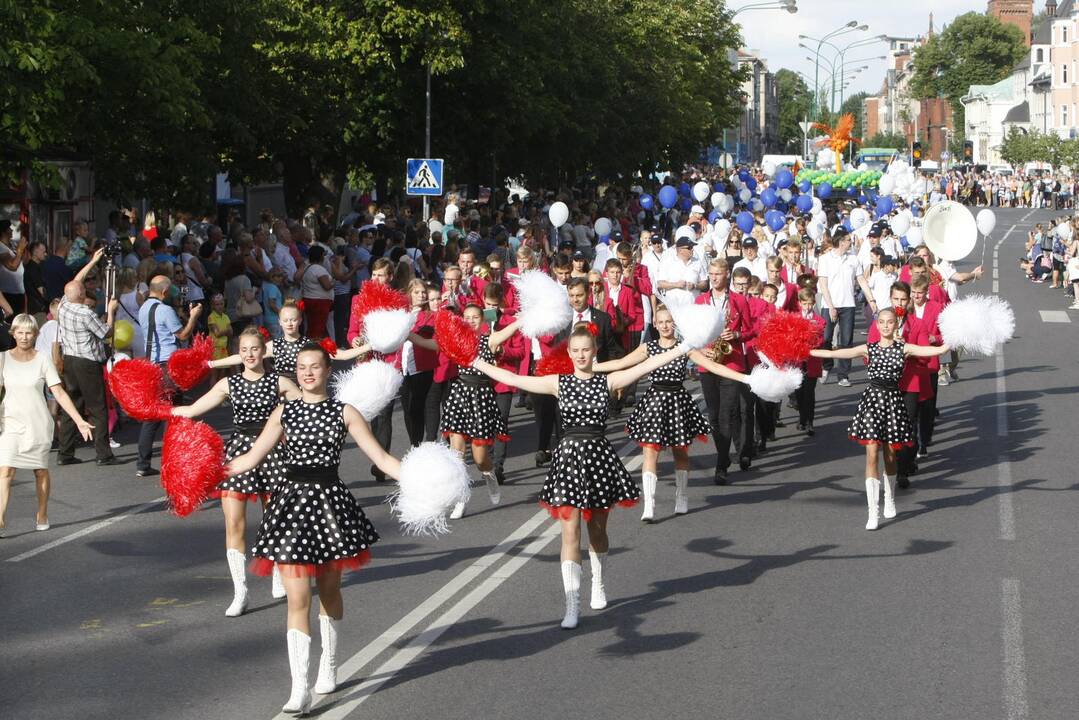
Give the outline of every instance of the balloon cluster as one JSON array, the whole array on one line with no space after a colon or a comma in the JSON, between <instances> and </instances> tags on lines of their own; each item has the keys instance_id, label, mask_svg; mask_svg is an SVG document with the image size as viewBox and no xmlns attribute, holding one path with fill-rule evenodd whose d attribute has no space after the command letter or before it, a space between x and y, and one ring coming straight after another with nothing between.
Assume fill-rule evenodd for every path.
<instances>
[{"instance_id":1,"label":"balloon cluster","mask_svg":"<svg viewBox=\"0 0 1079 720\"><path fill-rule=\"evenodd\" d=\"M822 184L827 184L832 188L846 189L851 188L875 188L883 175L881 171L863 170L847 170L839 174L822 170L812 170L808 169L800 172L797 178L799 183L806 182L818 187Z\"/></svg>"}]
</instances>

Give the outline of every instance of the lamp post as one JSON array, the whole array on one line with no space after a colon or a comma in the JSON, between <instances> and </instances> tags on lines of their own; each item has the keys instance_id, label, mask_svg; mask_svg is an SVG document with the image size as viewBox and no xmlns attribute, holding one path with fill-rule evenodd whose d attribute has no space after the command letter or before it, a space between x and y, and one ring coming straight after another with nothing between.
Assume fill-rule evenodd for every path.
<instances>
[{"instance_id":1,"label":"lamp post","mask_svg":"<svg viewBox=\"0 0 1079 720\"><path fill-rule=\"evenodd\" d=\"M776 9L785 10L792 14L797 13L797 0L766 0L766 1L751 3L735 9L731 15L731 18L744 11L753 10L767 10Z\"/></svg>"},{"instance_id":2,"label":"lamp post","mask_svg":"<svg viewBox=\"0 0 1079 720\"><path fill-rule=\"evenodd\" d=\"M884 42L888 40L888 35L881 34L872 38L867 38L855 41L838 50L837 55L837 66L841 71L846 61L844 56L848 50L858 47L862 47L880 42ZM841 89L840 98L840 107L844 101ZM886 56L880 56L880 59L885 59ZM866 25L863 29L869 29ZM850 62L858 62L856 59Z\"/></svg>"},{"instance_id":3,"label":"lamp post","mask_svg":"<svg viewBox=\"0 0 1079 720\"><path fill-rule=\"evenodd\" d=\"M814 109L814 115L816 115L818 109L816 100L816 96L819 91L819 60L821 48L827 40L845 33L854 31L858 26L857 20L852 20L820 38L815 38L803 35L798 36L798 40L811 40L817 42L817 46L814 51L816 59L814 63L814 86L815 90Z\"/></svg>"}]
</instances>

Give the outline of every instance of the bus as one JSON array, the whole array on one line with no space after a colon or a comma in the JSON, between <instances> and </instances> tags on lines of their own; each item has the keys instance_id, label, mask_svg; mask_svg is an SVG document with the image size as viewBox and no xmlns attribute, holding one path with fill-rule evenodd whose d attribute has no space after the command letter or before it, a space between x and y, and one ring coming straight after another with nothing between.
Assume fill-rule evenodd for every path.
<instances>
[{"instance_id":1,"label":"bus","mask_svg":"<svg viewBox=\"0 0 1079 720\"><path fill-rule=\"evenodd\" d=\"M859 167L864 163L869 170L880 171L884 171L888 165L899 156L899 151L893 148L860 148L855 157L854 166Z\"/></svg>"}]
</instances>

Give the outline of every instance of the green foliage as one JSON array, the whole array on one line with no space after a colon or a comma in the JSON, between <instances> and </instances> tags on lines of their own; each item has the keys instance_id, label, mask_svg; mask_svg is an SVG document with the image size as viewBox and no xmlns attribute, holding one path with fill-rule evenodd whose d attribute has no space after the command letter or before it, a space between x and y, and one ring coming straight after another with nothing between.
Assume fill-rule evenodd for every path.
<instances>
[{"instance_id":1,"label":"green foliage","mask_svg":"<svg viewBox=\"0 0 1079 720\"><path fill-rule=\"evenodd\" d=\"M886 148L892 148L905 153L909 148L906 137L897 133L888 133L878 132L870 138L863 144L867 147Z\"/></svg>"},{"instance_id":2,"label":"green foliage","mask_svg":"<svg viewBox=\"0 0 1079 720\"><path fill-rule=\"evenodd\" d=\"M803 136L799 123L809 118L812 111L812 91L797 73L787 69L780 69L775 75L775 84L779 114L779 140L784 152L802 152Z\"/></svg>"},{"instance_id":3,"label":"green foliage","mask_svg":"<svg viewBox=\"0 0 1079 720\"><path fill-rule=\"evenodd\" d=\"M1002 144L1000 152L1002 159L1010 164L1018 166L1031 162L1049 163L1055 168L1066 166L1074 170L1079 168L1079 139L1064 140L1054 133L1024 132L1012 126Z\"/></svg>"}]
</instances>

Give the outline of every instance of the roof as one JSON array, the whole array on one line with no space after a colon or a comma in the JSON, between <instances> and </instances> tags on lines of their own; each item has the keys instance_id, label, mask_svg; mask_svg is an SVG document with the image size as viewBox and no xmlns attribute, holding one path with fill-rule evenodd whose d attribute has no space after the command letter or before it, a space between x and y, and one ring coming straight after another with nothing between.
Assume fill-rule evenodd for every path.
<instances>
[{"instance_id":1,"label":"roof","mask_svg":"<svg viewBox=\"0 0 1079 720\"><path fill-rule=\"evenodd\" d=\"M1045 18L1040 24L1033 36L1032 41L1032 45L1050 45L1052 40L1051 31L1051 18ZM1066 3L1070 4L1070 0L1065 0Z\"/></svg>"},{"instance_id":2,"label":"roof","mask_svg":"<svg viewBox=\"0 0 1079 720\"><path fill-rule=\"evenodd\" d=\"M1029 102L1025 101L1010 109L1002 121L1005 123L1026 123L1030 122Z\"/></svg>"},{"instance_id":3,"label":"roof","mask_svg":"<svg viewBox=\"0 0 1079 720\"><path fill-rule=\"evenodd\" d=\"M1031 67L1030 53L1026 53L1020 62L1015 65L1012 70L1014 72L1018 70L1022 70Z\"/></svg>"},{"instance_id":4,"label":"roof","mask_svg":"<svg viewBox=\"0 0 1079 720\"><path fill-rule=\"evenodd\" d=\"M989 102L1012 99L1014 95L1014 86L1012 78L1009 76L994 84L990 85L971 85L963 99L982 96Z\"/></svg>"}]
</instances>

